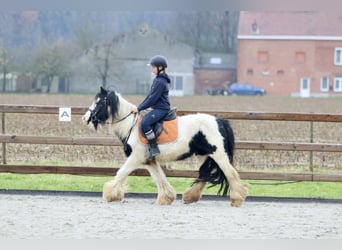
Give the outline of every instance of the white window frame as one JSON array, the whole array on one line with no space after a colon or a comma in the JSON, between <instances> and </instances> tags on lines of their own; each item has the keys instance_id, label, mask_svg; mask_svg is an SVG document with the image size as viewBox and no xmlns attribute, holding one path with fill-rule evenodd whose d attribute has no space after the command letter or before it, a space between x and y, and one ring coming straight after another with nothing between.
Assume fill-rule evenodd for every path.
<instances>
[{"instance_id":1,"label":"white window frame","mask_svg":"<svg viewBox=\"0 0 342 250\"><path fill-rule=\"evenodd\" d=\"M169 74L169 76L171 79L171 89L174 90L179 91L183 91L184 89L184 76L180 74ZM181 78L182 85L180 89L179 86L177 86L176 78Z\"/></svg>"},{"instance_id":2,"label":"white window frame","mask_svg":"<svg viewBox=\"0 0 342 250\"><path fill-rule=\"evenodd\" d=\"M340 77L335 77L334 80L334 88L333 88L335 92L342 92L342 76L338 76ZM338 87L337 85L337 81L339 82Z\"/></svg>"},{"instance_id":3,"label":"white window frame","mask_svg":"<svg viewBox=\"0 0 342 250\"><path fill-rule=\"evenodd\" d=\"M342 66L342 48L340 47L336 48L335 47L334 58L334 64L337 65Z\"/></svg>"},{"instance_id":4,"label":"white window frame","mask_svg":"<svg viewBox=\"0 0 342 250\"><path fill-rule=\"evenodd\" d=\"M327 76L323 76L321 77L321 81L320 88L321 92L328 92L329 90L329 77ZM326 79L326 84L327 84L326 88L324 85L323 87L324 79Z\"/></svg>"}]
</instances>

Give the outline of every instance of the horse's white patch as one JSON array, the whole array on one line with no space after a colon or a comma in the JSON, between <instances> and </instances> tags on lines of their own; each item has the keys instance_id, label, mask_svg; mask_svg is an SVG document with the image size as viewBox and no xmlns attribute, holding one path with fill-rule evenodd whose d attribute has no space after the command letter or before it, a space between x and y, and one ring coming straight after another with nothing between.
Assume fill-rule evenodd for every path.
<instances>
[{"instance_id":1,"label":"horse's white patch","mask_svg":"<svg viewBox=\"0 0 342 250\"><path fill-rule=\"evenodd\" d=\"M86 112L82 117L83 124L84 122L86 125L90 117L91 113L91 111L93 111L94 110L96 106L96 102L93 102L91 106L90 106ZM99 101L99 98L98 99Z\"/></svg>"}]
</instances>

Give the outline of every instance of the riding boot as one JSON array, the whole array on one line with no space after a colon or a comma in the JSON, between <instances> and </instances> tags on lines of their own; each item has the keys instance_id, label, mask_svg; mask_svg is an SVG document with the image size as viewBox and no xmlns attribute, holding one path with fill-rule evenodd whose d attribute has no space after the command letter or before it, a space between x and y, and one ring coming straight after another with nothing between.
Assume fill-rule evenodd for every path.
<instances>
[{"instance_id":1,"label":"riding boot","mask_svg":"<svg viewBox=\"0 0 342 250\"><path fill-rule=\"evenodd\" d=\"M152 159L156 156L160 154L160 151L156 142L156 139L151 139L153 140L149 140L149 154L148 158Z\"/></svg>"},{"instance_id":2,"label":"riding boot","mask_svg":"<svg viewBox=\"0 0 342 250\"><path fill-rule=\"evenodd\" d=\"M145 134L149 144L149 151L147 155L144 155L148 158L152 159L156 156L160 154L160 152L157 144L155 135L153 131L151 130L146 133Z\"/></svg>"}]
</instances>

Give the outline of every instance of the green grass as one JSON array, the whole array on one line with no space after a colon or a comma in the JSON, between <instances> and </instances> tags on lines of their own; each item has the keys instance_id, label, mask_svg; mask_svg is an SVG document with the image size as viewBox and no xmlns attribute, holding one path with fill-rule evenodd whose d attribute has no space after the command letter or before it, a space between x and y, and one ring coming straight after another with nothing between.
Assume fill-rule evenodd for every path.
<instances>
[{"instance_id":1,"label":"green grass","mask_svg":"<svg viewBox=\"0 0 342 250\"><path fill-rule=\"evenodd\" d=\"M102 192L103 183L112 179L112 177L84 176L53 174L12 174L4 173L0 175L0 189L13 189L36 190L52 190L75 191L91 191ZM297 182L275 181L246 181L249 185L249 196L263 196L286 197L330 198L342 199L342 183L326 182ZM128 179L128 188L127 192L142 193L156 193L157 191L155 184L150 177L138 177L130 176ZM167 178L178 194L181 193L192 184L193 179L185 178ZM204 194L211 195L216 195L218 188L205 188Z\"/></svg>"}]
</instances>

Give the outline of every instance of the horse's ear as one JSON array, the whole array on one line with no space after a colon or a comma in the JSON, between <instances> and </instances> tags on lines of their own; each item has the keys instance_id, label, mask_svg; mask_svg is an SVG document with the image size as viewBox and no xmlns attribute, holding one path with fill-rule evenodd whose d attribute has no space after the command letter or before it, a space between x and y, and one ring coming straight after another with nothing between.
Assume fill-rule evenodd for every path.
<instances>
[{"instance_id":1,"label":"horse's ear","mask_svg":"<svg viewBox=\"0 0 342 250\"><path fill-rule=\"evenodd\" d=\"M107 95L107 92L101 85L100 89L100 93L103 95Z\"/></svg>"}]
</instances>

